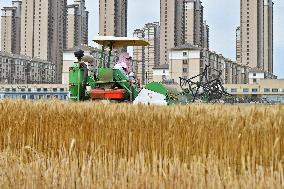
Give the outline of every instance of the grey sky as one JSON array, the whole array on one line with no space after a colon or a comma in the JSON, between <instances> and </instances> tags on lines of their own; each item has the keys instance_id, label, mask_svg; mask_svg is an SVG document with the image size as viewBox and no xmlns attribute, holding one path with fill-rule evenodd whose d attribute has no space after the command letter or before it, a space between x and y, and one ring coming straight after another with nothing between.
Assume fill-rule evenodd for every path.
<instances>
[{"instance_id":1,"label":"grey sky","mask_svg":"<svg viewBox=\"0 0 284 189\"><path fill-rule=\"evenodd\" d=\"M203 0L205 18L210 28L210 49L224 55L224 56L235 60L235 30L239 23L239 12L240 0ZM131 36L134 29L143 27L144 24L148 22L159 21L159 12L160 14L159 6L160 0L128 0L129 4L128 21L128 35ZM275 5L274 21L274 67L275 74L284 79L284 10L284 0L274 0ZM90 11L89 36L90 45L94 45L91 39L98 34L98 10L99 12L98 0L86 0L88 10ZM0 0L0 6L9 5L11 1L9 0Z\"/></svg>"}]
</instances>

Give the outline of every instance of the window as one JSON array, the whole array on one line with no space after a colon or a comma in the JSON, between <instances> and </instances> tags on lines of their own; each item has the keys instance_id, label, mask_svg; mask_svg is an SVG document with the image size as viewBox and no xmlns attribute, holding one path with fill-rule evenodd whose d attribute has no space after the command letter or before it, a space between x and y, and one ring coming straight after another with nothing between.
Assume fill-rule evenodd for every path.
<instances>
[{"instance_id":1,"label":"window","mask_svg":"<svg viewBox=\"0 0 284 189\"><path fill-rule=\"evenodd\" d=\"M237 92L237 88L232 88L231 91L232 93L236 93Z\"/></svg>"},{"instance_id":2,"label":"window","mask_svg":"<svg viewBox=\"0 0 284 189\"><path fill-rule=\"evenodd\" d=\"M188 64L188 60L183 60L183 64Z\"/></svg>"},{"instance_id":3,"label":"window","mask_svg":"<svg viewBox=\"0 0 284 189\"><path fill-rule=\"evenodd\" d=\"M253 76L256 76L256 73L253 73Z\"/></svg>"},{"instance_id":4,"label":"window","mask_svg":"<svg viewBox=\"0 0 284 189\"><path fill-rule=\"evenodd\" d=\"M257 93L258 91L258 89L254 88L252 90L253 93Z\"/></svg>"},{"instance_id":5,"label":"window","mask_svg":"<svg viewBox=\"0 0 284 189\"><path fill-rule=\"evenodd\" d=\"M279 91L279 89L273 88L272 91L274 93L278 93Z\"/></svg>"},{"instance_id":6,"label":"window","mask_svg":"<svg viewBox=\"0 0 284 189\"><path fill-rule=\"evenodd\" d=\"M183 68L183 72L186 73L188 72L188 69L187 68Z\"/></svg>"},{"instance_id":7,"label":"window","mask_svg":"<svg viewBox=\"0 0 284 189\"><path fill-rule=\"evenodd\" d=\"M37 92L40 92L41 90L41 88L37 88Z\"/></svg>"},{"instance_id":8,"label":"window","mask_svg":"<svg viewBox=\"0 0 284 189\"><path fill-rule=\"evenodd\" d=\"M244 88L243 91L244 93L248 93L249 92L249 88Z\"/></svg>"},{"instance_id":9,"label":"window","mask_svg":"<svg viewBox=\"0 0 284 189\"><path fill-rule=\"evenodd\" d=\"M270 92L270 88L264 88L264 92Z\"/></svg>"},{"instance_id":10,"label":"window","mask_svg":"<svg viewBox=\"0 0 284 189\"><path fill-rule=\"evenodd\" d=\"M184 57L187 56L187 52L183 52L183 55Z\"/></svg>"}]
</instances>

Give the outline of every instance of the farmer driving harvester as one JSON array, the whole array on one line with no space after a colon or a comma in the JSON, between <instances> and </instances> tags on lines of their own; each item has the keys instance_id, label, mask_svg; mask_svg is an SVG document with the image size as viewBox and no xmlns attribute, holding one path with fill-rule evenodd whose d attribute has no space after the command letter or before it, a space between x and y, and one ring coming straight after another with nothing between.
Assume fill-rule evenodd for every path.
<instances>
[{"instance_id":1,"label":"farmer driving harvester","mask_svg":"<svg viewBox=\"0 0 284 189\"><path fill-rule=\"evenodd\" d=\"M133 83L137 83L136 78L135 80L135 75L132 69L132 67L130 63L132 59L132 57L128 55L130 54L126 52L124 52L120 54L119 59L119 60L114 67L114 69L116 69L120 70L127 76L128 80L132 82Z\"/></svg>"},{"instance_id":2,"label":"farmer driving harvester","mask_svg":"<svg viewBox=\"0 0 284 189\"><path fill-rule=\"evenodd\" d=\"M70 99L74 101L79 101L92 99L93 100L98 100L103 99L120 101L124 102L126 101L133 102L138 95L140 90L135 80L134 73L132 72L131 59L128 53L124 52L120 54L119 60L113 68L111 65L111 58L113 49L118 49L125 48L129 46L146 46L150 44L148 42L137 38L118 37L108 36L99 36L94 39L94 42L101 45L101 55L99 64L95 72L89 73L82 65L82 57L84 56L82 52L77 56L78 60L70 67L69 79Z\"/></svg>"},{"instance_id":3,"label":"farmer driving harvester","mask_svg":"<svg viewBox=\"0 0 284 189\"><path fill-rule=\"evenodd\" d=\"M114 69L118 69L122 71L127 75L130 73L132 68L131 67L129 61L131 58L127 52L124 52L120 54L119 59L119 60L114 67Z\"/></svg>"}]
</instances>

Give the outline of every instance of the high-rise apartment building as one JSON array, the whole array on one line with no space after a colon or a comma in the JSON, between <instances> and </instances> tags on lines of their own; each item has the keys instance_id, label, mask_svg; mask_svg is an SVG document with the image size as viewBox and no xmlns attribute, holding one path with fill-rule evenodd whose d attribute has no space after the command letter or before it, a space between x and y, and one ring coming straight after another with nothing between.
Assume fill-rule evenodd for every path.
<instances>
[{"instance_id":1,"label":"high-rise apartment building","mask_svg":"<svg viewBox=\"0 0 284 189\"><path fill-rule=\"evenodd\" d=\"M133 52L133 59L137 61L139 62L136 66L136 72L137 77L141 80L143 85L144 84L149 83L153 81L153 68L158 65L159 65L160 60L160 51L159 47L160 43L160 27L158 22L153 22L155 23L147 23L144 27L143 29L138 29L134 31L133 36L136 37L143 39L149 42L150 45L145 47L134 47Z\"/></svg>"},{"instance_id":2,"label":"high-rise apartment building","mask_svg":"<svg viewBox=\"0 0 284 189\"><path fill-rule=\"evenodd\" d=\"M248 66L273 73L273 4L272 0L241 0L241 24L240 28L241 36L241 63Z\"/></svg>"},{"instance_id":3,"label":"high-rise apartment building","mask_svg":"<svg viewBox=\"0 0 284 189\"><path fill-rule=\"evenodd\" d=\"M76 46L85 45L89 44L88 43L88 16L89 12L87 11L86 10L85 4L85 0L74 0L73 4L67 6L67 16L66 27L67 29L66 34L66 38L64 46L64 49L70 49Z\"/></svg>"},{"instance_id":4,"label":"high-rise apartment building","mask_svg":"<svg viewBox=\"0 0 284 189\"><path fill-rule=\"evenodd\" d=\"M137 78L138 79L140 80L142 84L145 84L146 78L146 74L145 57L145 47L143 46L134 46L133 49L133 58L137 63L133 68ZM135 29L133 33L133 37L135 37L141 39L145 39L145 34L144 29Z\"/></svg>"},{"instance_id":5,"label":"high-rise apartment building","mask_svg":"<svg viewBox=\"0 0 284 189\"><path fill-rule=\"evenodd\" d=\"M3 7L2 11L1 24L1 47L2 51L9 53L18 54L20 53L20 42L21 22L21 6L22 2L20 1L12 1L12 6L10 7Z\"/></svg>"},{"instance_id":6,"label":"high-rise apartment building","mask_svg":"<svg viewBox=\"0 0 284 189\"><path fill-rule=\"evenodd\" d=\"M66 0L22 0L21 33L21 54L32 57L37 57L44 60L48 60L55 64L56 76L56 83L61 83L62 66L63 52L64 42L66 34L66 24L67 4Z\"/></svg>"},{"instance_id":7,"label":"high-rise apartment building","mask_svg":"<svg viewBox=\"0 0 284 189\"><path fill-rule=\"evenodd\" d=\"M209 34L210 30L209 25L208 26L206 21L204 21L203 24L203 35L202 33L203 37L202 44L202 48L206 50L209 50Z\"/></svg>"},{"instance_id":8,"label":"high-rise apartment building","mask_svg":"<svg viewBox=\"0 0 284 189\"><path fill-rule=\"evenodd\" d=\"M160 60L161 64L168 64L168 50L169 50L174 47L180 45L184 43L184 17L183 13L184 7L184 0L160 0Z\"/></svg>"},{"instance_id":9,"label":"high-rise apartment building","mask_svg":"<svg viewBox=\"0 0 284 189\"><path fill-rule=\"evenodd\" d=\"M160 60L161 64L167 64L169 59L168 55L168 51L172 48L188 43L202 48L209 49L209 26L204 22L203 15L203 8L201 0L160 0L160 20L161 24L160 47L161 51L160 56Z\"/></svg>"},{"instance_id":10,"label":"high-rise apartment building","mask_svg":"<svg viewBox=\"0 0 284 189\"><path fill-rule=\"evenodd\" d=\"M273 32L273 8L274 2L273 4L272 0L265 0L264 5L264 70L267 71L271 73L273 73Z\"/></svg>"},{"instance_id":11,"label":"high-rise apartment building","mask_svg":"<svg viewBox=\"0 0 284 189\"><path fill-rule=\"evenodd\" d=\"M160 64L160 23L158 22L152 22L154 23L149 23L145 25L144 29L145 33L145 40L149 42L150 44L150 45L146 47L146 53L147 53L152 56L152 58L148 58L150 64L151 60L153 66L156 66ZM153 55L154 53L154 57Z\"/></svg>"},{"instance_id":12,"label":"high-rise apartment building","mask_svg":"<svg viewBox=\"0 0 284 189\"><path fill-rule=\"evenodd\" d=\"M73 48L73 47L78 45L78 41L77 43L78 37L78 33L76 32L77 24L77 18L78 8L79 6L75 4L71 4L73 5L67 5L67 13L66 30L66 38L64 42L64 49L69 49Z\"/></svg>"},{"instance_id":13,"label":"high-rise apartment building","mask_svg":"<svg viewBox=\"0 0 284 189\"><path fill-rule=\"evenodd\" d=\"M128 1L126 0L99 0L99 34L102 36L107 36L126 37L127 35L127 11Z\"/></svg>"},{"instance_id":14,"label":"high-rise apartment building","mask_svg":"<svg viewBox=\"0 0 284 189\"><path fill-rule=\"evenodd\" d=\"M239 65L241 62L241 57L242 53L241 44L241 34L240 27L237 27L236 32L236 61Z\"/></svg>"},{"instance_id":15,"label":"high-rise apartment building","mask_svg":"<svg viewBox=\"0 0 284 189\"><path fill-rule=\"evenodd\" d=\"M13 7L5 7L2 9L1 26L1 50L5 52L12 53L13 53L14 49L14 43L13 41L15 33L14 28L15 12L15 8Z\"/></svg>"},{"instance_id":16,"label":"high-rise apartment building","mask_svg":"<svg viewBox=\"0 0 284 189\"><path fill-rule=\"evenodd\" d=\"M203 47L205 39L204 37L206 30L205 32L206 26L204 29L203 13L203 9L204 9L201 1L199 0L185 0L184 2L185 30L185 43L189 43L193 45L195 45L199 47Z\"/></svg>"}]
</instances>

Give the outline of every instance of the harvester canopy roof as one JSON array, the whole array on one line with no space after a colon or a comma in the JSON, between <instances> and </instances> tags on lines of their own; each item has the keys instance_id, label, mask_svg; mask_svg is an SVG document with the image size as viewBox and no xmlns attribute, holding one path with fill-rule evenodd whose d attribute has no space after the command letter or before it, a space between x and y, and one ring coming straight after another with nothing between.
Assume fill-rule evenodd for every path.
<instances>
[{"instance_id":1,"label":"harvester canopy roof","mask_svg":"<svg viewBox=\"0 0 284 189\"><path fill-rule=\"evenodd\" d=\"M94 42L99 44L103 46L112 46L114 48L121 48L129 46L146 46L150 45L147 41L139 39L139 38L120 37L107 36L97 36L99 37L95 37Z\"/></svg>"}]
</instances>

